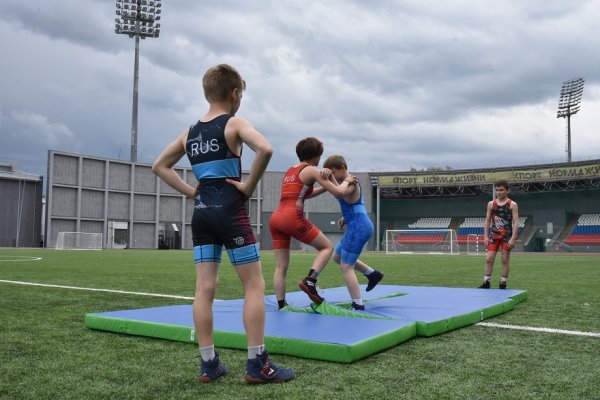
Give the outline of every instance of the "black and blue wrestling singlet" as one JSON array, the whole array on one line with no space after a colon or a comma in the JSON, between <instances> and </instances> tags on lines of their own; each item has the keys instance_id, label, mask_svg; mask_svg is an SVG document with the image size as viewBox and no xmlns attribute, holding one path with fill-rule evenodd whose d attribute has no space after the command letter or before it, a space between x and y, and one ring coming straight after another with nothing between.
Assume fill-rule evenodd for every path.
<instances>
[{"instance_id":1,"label":"black and blue wrestling singlet","mask_svg":"<svg viewBox=\"0 0 600 400\"><path fill-rule=\"evenodd\" d=\"M226 248L232 264L237 265L259 261L259 249L249 220L245 195L234 186L226 182L226 178L239 181L241 177L241 158L230 150L225 139L225 127L231 116L222 115L208 122L198 122L190 127L186 144L186 151L199 186L196 195L192 220L192 237L196 263L209 262L220 262L222 246Z\"/></svg>"},{"instance_id":2,"label":"black and blue wrestling singlet","mask_svg":"<svg viewBox=\"0 0 600 400\"><path fill-rule=\"evenodd\" d=\"M224 133L225 127L230 117L229 115L222 115L208 122L198 122L194 125L190 127L186 144L186 151L196 178L199 182L205 179L226 178L241 179L241 161L240 156L233 154L228 147L225 140Z\"/></svg>"}]
</instances>

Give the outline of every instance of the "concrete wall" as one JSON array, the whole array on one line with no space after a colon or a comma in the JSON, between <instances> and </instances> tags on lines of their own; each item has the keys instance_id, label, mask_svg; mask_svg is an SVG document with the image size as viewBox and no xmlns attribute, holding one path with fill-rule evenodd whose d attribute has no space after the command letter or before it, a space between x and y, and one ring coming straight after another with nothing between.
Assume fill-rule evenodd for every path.
<instances>
[{"instance_id":1,"label":"concrete wall","mask_svg":"<svg viewBox=\"0 0 600 400\"><path fill-rule=\"evenodd\" d=\"M129 241L128 248L157 248L159 229L167 223L177 225L180 230L182 242L191 247L190 229L185 229L189 224L193 207L193 200L185 198L162 182L152 173L150 165L133 163L54 151L50 151L48 158L48 176L47 199L48 211L46 219L47 245L51 247L55 246L57 235L62 231L101 233L107 238L108 221L128 222ZM196 185L195 179L190 169L176 167L176 172L191 184Z\"/></svg>"},{"instance_id":2,"label":"concrete wall","mask_svg":"<svg viewBox=\"0 0 600 400\"><path fill-rule=\"evenodd\" d=\"M46 228L49 247L54 247L58 233L62 231L102 233L106 242L108 221L128 222L129 226L129 248L158 248L158 237L160 226L175 223L180 230L182 248L192 248L191 222L194 200L185 198L163 182L152 173L150 165L51 151L48 160L49 180L47 194L48 211ZM272 249L272 243L268 225L270 216L279 203L283 172L266 172L248 203L249 217L255 233L263 249ZM341 216L338 201L327 193L306 202L306 209L309 219L316 225L335 243L342 237L336 223ZM372 220L374 219L370 181L367 173L357 173L363 188L363 195L366 207ZM197 183L190 168L176 168L176 172L193 187ZM374 239L367 244L368 249L374 249ZM301 248L301 243L294 242L294 248Z\"/></svg>"},{"instance_id":3,"label":"concrete wall","mask_svg":"<svg viewBox=\"0 0 600 400\"><path fill-rule=\"evenodd\" d=\"M151 165L114 160L55 151L50 151L48 155L48 172L46 229L47 247L54 247L59 232L72 232L103 233L104 248L107 243L109 221L124 222L128 223L128 248L158 248L159 234L165 226L171 228L174 223L178 228L182 248L192 248L191 228L190 224L193 212L194 201L184 197L159 179L151 170ZM260 228L258 223L261 187L259 187L249 201L251 220L256 233ZM197 182L190 168L176 167L176 173L192 186L196 186Z\"/></svg>"},{"instance_id":4,"label":"concrete wall","mask_svg":"<svg viewBox=\"0 0 600 400\"><path fill-rule=\"evenodd\" d=\"M41 232L42 208L43 182L42 177L17 172L7 167L0 170L0 247L39 247L42 239Z\"/></svg>"}]
</instances>

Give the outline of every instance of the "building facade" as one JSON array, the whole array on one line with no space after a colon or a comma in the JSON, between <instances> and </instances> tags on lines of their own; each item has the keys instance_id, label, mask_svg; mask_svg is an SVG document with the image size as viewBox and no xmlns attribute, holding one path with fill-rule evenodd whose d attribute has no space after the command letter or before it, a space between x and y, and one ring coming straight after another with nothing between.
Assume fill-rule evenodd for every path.
<instances>
[{"instance_id":1,"label":"building facade","mask_svg":"<svg viewBox=\"0 0 600 400\"><path fill-rule=\"evenodd\" d=\"M59 232L103 233L103 248L192 248L191 225L194 201L180 194L161 181L151 170L151 165L55 151L48 151L48 180L46 201L47 209L46 225L47 247L54 247ZM272 249L272 243L268 225L269 218L278 205L283 172L266 172L248 202L249 217L254 231L263 249ZM337 223L341 216L337 200L327 193L306 201L306 211L312 221L336 243L341 236ZM175 171L190 185L196 186L197 182L191 169L186 167L175 167ZM371 189L364 189L366 211L371 212ZM366 188L370 187L368 174L359 172L358 176ZM300 249L305 246L294 241L293 249ZM374 241L366 246L374 249Z\"/></svg>"},{"instance_id":2,"label":"building facade","mask_svg":"<svg viewBox=\"0 0 600 400\"><path fill-rule=\"evenodd\" d=\"M0 164L0 247L40 247L42 243L41 229L42 223L43 177L15 170L13 164Z\"/></svg>"}]
</instances>

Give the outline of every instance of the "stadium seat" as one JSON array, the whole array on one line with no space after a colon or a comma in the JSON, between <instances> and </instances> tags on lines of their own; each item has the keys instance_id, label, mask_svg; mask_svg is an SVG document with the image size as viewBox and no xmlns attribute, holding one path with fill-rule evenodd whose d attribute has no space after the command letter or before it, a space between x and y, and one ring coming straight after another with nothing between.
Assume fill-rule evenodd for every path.
<instances>
[{"instance_id":1,"label":"stadium seat","mask_svg":"<svg viewBox=\"0 0 600 400\"><path fill-rule=\"evenodd\" d=\"M600 214L582 214L578 219L577 223L569 233L564 242L569 245L581 246L590 245L600 245Z\"/></svg>"},{"instance_id":2,"label":"stadium seat","mask_svg":"<svg viewBox=\"0 0 600 400\"><path fill-rule=\"evenodd\" d=\"M415 223L407 225L409 229L445 229L449 228L451 221L451 217L442 217L440 218L419 218Z\"/></svg>"},{"instance_id":3,"label":"stadium seat","mask_svg":"<svg viewBox=\"0 0 600 400\"><path fill-rule=\"evenodd\" d=\"M440 229L448 229L451 222L451 217L430 217L428 218L420 218L414 223L408 225L409 230L415 230L415 232L407 232L399 236L395 239L396 245L409 244L434 244L442 242L446 237L438 231L428 232L422 230L433 229L431 230Z\"/></svg>"}]
</instances>

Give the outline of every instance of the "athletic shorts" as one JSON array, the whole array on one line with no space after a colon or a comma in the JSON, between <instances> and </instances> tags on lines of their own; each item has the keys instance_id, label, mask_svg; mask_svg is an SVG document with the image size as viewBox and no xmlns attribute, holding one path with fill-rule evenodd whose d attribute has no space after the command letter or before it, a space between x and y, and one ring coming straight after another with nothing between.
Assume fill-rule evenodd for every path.
<instances>
[{"instance_id":1,"label":"athletic shorts","mask_svg":"<svg viewBox=\"0 0 600 400\"><path fill-rule=\"evenodd\" d=\"M508 241L509 239L505 237L490 237L489 240L487 247L487 251L497 252L501 247L503 251L508 251L512 250L508 248Z\"/></svg>"},{"instance_id":2,"label":"athletic shorts","mask_svg":"<svg viewBox=\"0 0 600 400\"><path fill-rule=\"evenodd\" d=\"M251 263L260 260L259 246L253 232L248 215L245 196L232 185L220 179L216 180L203 181L199 190L196 195L192 223L192 235L195 263L210 262L221 262L222 247L226 248L230 260L233 265L239 265Z\"/></svg>"},{"instance_id":3,"label":"athletic shorts","mask_svg":"<svg viewBox=\"0 0 600 400\"><path fill-rule=\"evenodd\" d=\"M373 225L367 214L362 213L358 213L351 222L346 224L346 231L340 242L336 246L334 252L340 256L341 263L349 265L354 265L358 259L365 245L371 237L373 232Z\"/></svg>"},{"instance_id":4,"label":"athletic shorts","mask_svg":"<svg viewBox=\"0 0 600 400\"><path fill-rule=\"evenodd\" d=\"M269 225L274 249L289 249L291 244L292 237L303 243L308 244L312 242L317 237L321 231L313 224L301 215L298 215L297 210L287 212L283 212L275 211L270 218Z\"/></svg>"}]
</instances>

